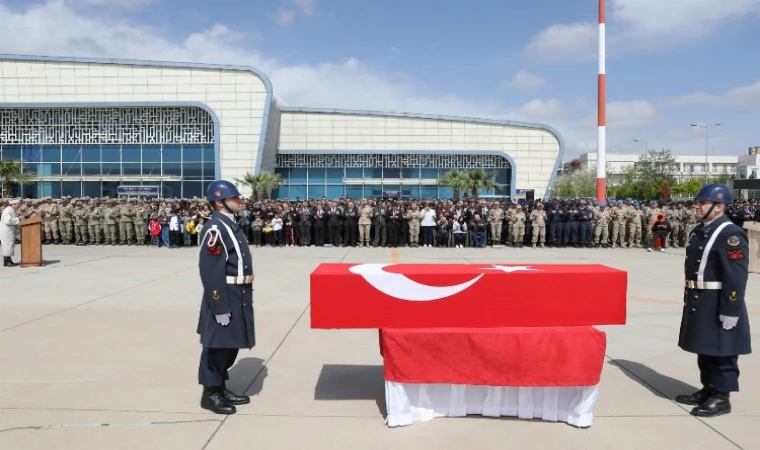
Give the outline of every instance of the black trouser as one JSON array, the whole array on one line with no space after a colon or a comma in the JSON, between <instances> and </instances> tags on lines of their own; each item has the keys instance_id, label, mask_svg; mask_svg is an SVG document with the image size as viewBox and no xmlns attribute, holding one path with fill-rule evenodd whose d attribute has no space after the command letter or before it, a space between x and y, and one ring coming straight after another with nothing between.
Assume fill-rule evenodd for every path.
<instances>
[{"instance_id":1,"label":"black trouser","mask_svg":"<svg viewBox=\"0 0 760 450\"><path fill-rule=\"evenodd\" d=\"M341 226L340 222L328 222L329 243L335 246L341 245Z\"/></svg>"},{"instance_id":2,"label":"black trouser","mask_svg":"<svg viewBox=\"0 0 760 450\"><path fill-rule=\"evenodd\" d=\"M738 356L718 356L698 355L697 361L700 372L700 380L703 386L712 389L723 392L734 392L739 390L738 380L740 371L738 365Z\"/></svg>"},{"instance_id":3,"label":"black trouser","mask_svg":"<svg viewBox=\"0 0 760 450\"><path fill-rule=\"evenodd\" d=\"M399 244L399 232L400 224L396 221L392 221L387 224L387 242L389 247L397 247Z\"/></svg>"},{"instance_id":4,"label":"black trouser","mask_svg":"<svg viewBox=\"0 0 760 450\"><path fill-rule=\"evenodd\" d=\"M434 226L422 226L421 229L422 229L423 245L431 245L431 247L434 243Z\"/></svg>"},{"instance_id":5,"label":"black trouser","mask_svg":"<svg viewBox=\"0 0 760 450\"><path fill-rule=\"evenodd\" d=\"M665 231L656 231L652 239L652 243L651 247L654 248L655 242L658 238L662 239L661 240L661 248L667 248L667 237L668 233Z\"/></svg>"},{"instance_id":6,"label":"black trouser","mask_svg":"<svg viewBox=\"0 0 760 450\"><path fill-rule=\"evenodd\" d=\"M221 386L229 377L228 371L233 365L238 354L239 349L209 348L204 347L201 355L198 374L199 384L210 387Z\"/></svg>"},{"instance_id":7,"label":"black trouser","mask_svg":"<svg viewBox=\"0 0 760 450\"><path fill-rule=\"evenodd\" d=\"M554 245L558 245L562 244L562 240L563 228L561 222L551 222L549 225L549 235L547 240L549 244Z\"/></svg>"},{"instance_id":8,"label":"black trouser","mask_svg":"<svg viewBox=\"0 0 760 450\"><path fill-rule=\"evenodd\" d=\"M182 233L178 230L170 230L170 245L175 246L179 246L181 234Z\"/></svg>"}]
</instances>

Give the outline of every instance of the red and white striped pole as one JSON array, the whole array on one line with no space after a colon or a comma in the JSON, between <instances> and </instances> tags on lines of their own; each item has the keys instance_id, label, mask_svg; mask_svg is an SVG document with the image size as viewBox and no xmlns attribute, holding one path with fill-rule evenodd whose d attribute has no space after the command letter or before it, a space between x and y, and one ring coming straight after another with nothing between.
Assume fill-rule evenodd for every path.
<instances>
[{"instance_id":1,"label":"red and white striped pole","mask_svg":"<svg viewBox=\"0 0 760 450\"><path fill-rule=\"evenodd\" d=\"M596 195L598 203L606 201L606 94L605 41L606 37L605 22L605 0L598 0L599 8L599 60L598 83L598 137L597 160L597 172Z\"/></svg>"}]
</instances>

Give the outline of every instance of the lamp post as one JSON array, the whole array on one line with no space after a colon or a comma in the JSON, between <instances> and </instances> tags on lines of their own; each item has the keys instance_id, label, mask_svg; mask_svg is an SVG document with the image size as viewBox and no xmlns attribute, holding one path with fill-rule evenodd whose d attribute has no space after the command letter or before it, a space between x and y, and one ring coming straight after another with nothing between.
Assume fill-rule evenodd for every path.
<instances>
[{"instance_id":1,"label":"lamp post","mask_svg":"<svg viewBox=\"0 0 760 450\"><path fill-rule=\"evenodd\" d=\"M705 172L706 170L705 180L706 184L709 179L709 175L710 171L709 172L708 150L709 128L716 127L722 125L722 123L715 123L717 124L707 125L691 124L691 127L701 128L705 129Z\"/></svg>"}]
</instances>

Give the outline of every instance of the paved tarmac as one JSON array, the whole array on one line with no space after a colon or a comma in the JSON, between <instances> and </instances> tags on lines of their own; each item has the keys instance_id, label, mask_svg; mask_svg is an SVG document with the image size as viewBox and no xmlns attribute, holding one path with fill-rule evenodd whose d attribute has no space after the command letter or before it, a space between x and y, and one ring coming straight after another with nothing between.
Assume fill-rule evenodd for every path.
<instances>
[{"instance_id":1,"label":"paved tarmac","mask_svg":"<svg viewBox=\"0 0 760 450\"><path fill-rule=\"evenodd\" d=\"M651 254L639 249L418 249L274 248L255 249L255 303L258 346L242 352L232 370L231 387L252 396L252 402L227 419L200 409L197 370L200 348L196 331L200 290L196 249L169 250L139 247L80 247L44 246L45 268L0 268L0 449L375 449L694 449L760 449L760 359L755 355L740 358L742 392L732 396L733 414L703 420L688 415L688 407L673 402L674 395L695 391L699 381L695 357L676 347L682 305L683 249ZM607 327L608 345L593 427L581 431L563 423L474 417L439 419L402 428L385 428L381 359L375 330L335 331L309 329L309 274L320 262L602 263L629 272L628 325ZM755 344L759 345L760 275L751 274L747 291ZM575 285L567 288L597 294L594 286Z\"/></svg>"}]
</instances>

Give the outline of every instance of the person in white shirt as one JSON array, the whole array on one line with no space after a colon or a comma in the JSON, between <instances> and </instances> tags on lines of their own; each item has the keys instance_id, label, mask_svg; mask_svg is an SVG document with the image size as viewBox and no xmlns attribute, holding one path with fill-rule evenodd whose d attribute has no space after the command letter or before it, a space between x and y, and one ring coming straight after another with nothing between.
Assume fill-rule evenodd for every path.
<instances>
[{"instance_id":1,"label":"person in white shirt","mask_svg":"<svg viewBox=\"0 0 760 450\"><path fill-rule=\"evenodd\" d=\"M15 198L10 200L9 205L2 212L0 216L0 244L2 250L5 267L11 267L19 265L11 260L14 254L16 234L17 228L20 220L17 214L17 211L21 204L21 199Z\"/></svg>"},{"instance_id":2,"label":"person in white shirt","mask_svg":"<svg viewBox=\"0 0 760 450\"><path fill-rule=\"evenodd\" d=\"M423 247L432 247L433 245L435 233L434 232L436 225L436 213L435 209L431 208L430 204L427 204L423 210L421 214L422 218L420 225L422 227L423 243Z\"/></svg>"}]
</instances>

